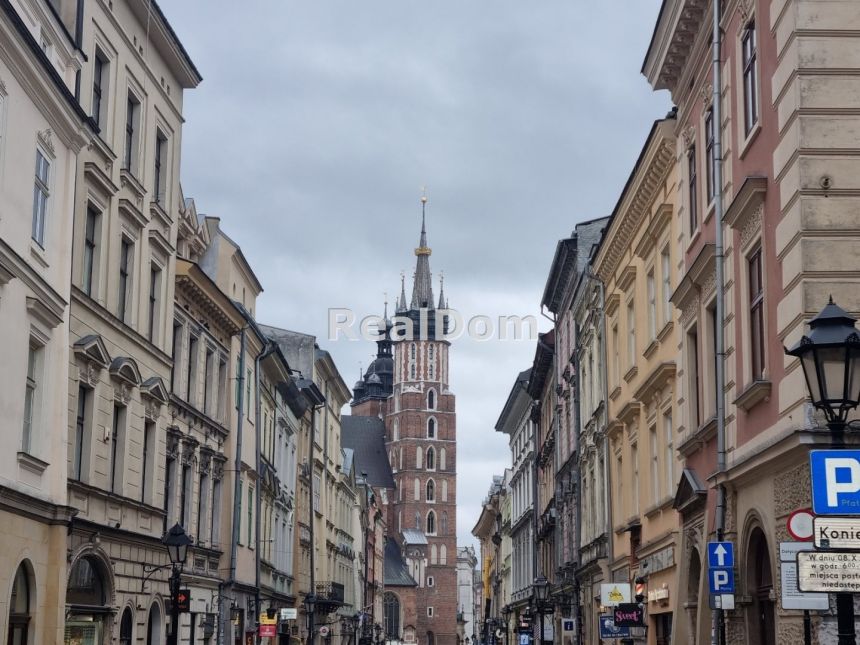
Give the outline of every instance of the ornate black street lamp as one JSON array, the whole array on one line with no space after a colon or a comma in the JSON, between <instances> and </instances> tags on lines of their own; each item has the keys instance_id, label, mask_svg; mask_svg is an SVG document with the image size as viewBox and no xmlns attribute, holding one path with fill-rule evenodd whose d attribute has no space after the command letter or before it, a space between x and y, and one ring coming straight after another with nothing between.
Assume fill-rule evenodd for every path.
<instances>
[{"instance_id":1,"label":"ornate black street lamp","mask_svg":"<svg viewBox=\"0 0 860 645\"><path fill-rule=\"evenodd\" d=\"M382 634L383 630L382 626L378 623L376 623L373 628L377 643L381 643L382 641Z\"/></svg>"},{"instance_id":2,"label":"ornate black street lamp","mask_svg":"<svg viewBox=\"0 0 860 645\"><path fill-rule=\"evenodd\" d=\"M512 612L510 605L505 605L502 609L502 614L504 619L505 627L505 634L504 639L505 645L509 645L509 623Z\"/></svg>"},{"instance_id":3,"label":"ornate black street lamp","mask_svg":"<svg viewBox=\"0 0 860 645\"><path fill-rule=\"evenodd\" d=\"M313 645L315 638L315 626L314 622L315 614L314 616L316 602L316 598L314 594L308 593L303 600L306 612L308 632L307 641L308 645Z\"/></svg>"},{"instance_id":4,"label":"ornate black street lamp","mask_svg":"<svg viewBox=\"0 0 860 645\"><path fill-rule=\"evenodd\" d=\"M856 319L834 303L831 296L827 305L810 323L810 332L802 337L798 343L790 349L785 349L786 354L799 358L814 407L823 411L835 446L844 447L844 434L848 413L860 404L860 336L855 325ZM836 596L838 636L838 645L856 645L853 594L839 592Z\"/></svg>"},{"instance_id":5,"label":"ornate black street lamp","mask_svg":"<svg viewBox=\"0 0 860 645\"><path fill-rule=\"evenodd\" d=\"M542 575L534 579L533 587L536 603L536 608L540 617L539 622L540 632L539 645L544 642L544 615L550 592L550 584L546 577Z\"/></svg>"},{"instance_id":6,"label":"ornate black street lamp","mask_svg":"<svg viewBox=\"0 0 860 645\"><path fill-rule=\"evenodd\" d=\"M187 558L188 548L193 542L182 527L177 522L163 537L162 542L167 549L172 568L169 584L171 596L171 630L168 638L167 645L178 645L179 600L179 596L181 580L181 573Z\"/></svg>"}]
</instances>

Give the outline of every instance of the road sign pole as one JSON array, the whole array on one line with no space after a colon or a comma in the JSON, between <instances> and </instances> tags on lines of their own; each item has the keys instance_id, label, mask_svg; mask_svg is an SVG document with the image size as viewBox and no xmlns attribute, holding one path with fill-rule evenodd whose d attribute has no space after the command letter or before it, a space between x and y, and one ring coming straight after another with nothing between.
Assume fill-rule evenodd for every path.
<instances>
[{"instance_id":1,"label":"road sign pole","mask_svg":"<svg viewBox=\"0 0 860 645\"><path fill-rule=\"evenodd\" d=\"M849 593L837 593L836 596L838 639L838 645L856 645L856 641L854 621L854 604L853 595Z\"/></svg>"}]
</instances>

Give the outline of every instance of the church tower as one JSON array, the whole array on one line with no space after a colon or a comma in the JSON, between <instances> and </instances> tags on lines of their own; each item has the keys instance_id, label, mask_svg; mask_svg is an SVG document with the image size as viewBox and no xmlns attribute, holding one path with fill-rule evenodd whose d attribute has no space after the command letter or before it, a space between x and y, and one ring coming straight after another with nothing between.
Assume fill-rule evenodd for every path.
<instances>
[{"instance_id":1,"label":"church tower","mask_svg":"<svg viewBox=\"0 0 860 645\"><path fill-rule=\"evenodd\" d=\"M456 428L455 397L449 388L449 343L435 324L436 309L448 309L441 280L438 302L434 298L426 224L427 197L422 197L422 219L411 298L407 300L404 280L396 303L395 320L386 320L386 335L378 344L377 357L354 388L352 415L382 417L385 426L386 446L397 490L388 507L388 535L397 541L403 566L415 583L413 588L389 591L397 594L402 616L402 641L419 645L457 645L456 500ZM392 337L392 331L406 318L413 321L413 338Z\"/></svg>"},{"instance_id":2,"label":"church tower","mask_svg":"<svg viewBox=\"0 0 860 645\"><path fill-rule=\"evenodd\" d=\"M455 398L449 387L449 343L435 327L436 312L430 270L431 250L427 242L426 221L426 197L422 197L422 225L418 246L415 250L416 264L411 300L407 303L404 288L397 304L397 315L413 320L413 339L395 340L393 389L386 425L389 454L393 457L398 495L395 505L397 525L408 557L411 542L424 542L424 568L406 558L416 580L416 643L431 645L455 645L457 641L456 622L457 606L456 549L456 431ZM447 308L441 283L438 308ZM421 337L419 321L426 317L426 335Z\"/></svg>"}]
</instances>

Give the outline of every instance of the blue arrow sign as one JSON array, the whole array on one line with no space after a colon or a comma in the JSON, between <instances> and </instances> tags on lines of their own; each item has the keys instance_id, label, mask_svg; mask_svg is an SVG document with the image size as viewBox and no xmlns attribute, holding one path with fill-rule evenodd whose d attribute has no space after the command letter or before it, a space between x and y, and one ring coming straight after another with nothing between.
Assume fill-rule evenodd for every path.
<instances>
[{"instance_id":1,"label":"blue arrow sign","mask_svg":"<svg viewBox=\"0 0 860 645\"><path fill-rule=\"evenodd\" d=\"M709 568L730 568L734 567L734 545L730 542L708 542L708 564Z\"/></svg>"},{"instance_id":2,"label":"blue arrow sign","mask_svg":"<svg viewBox=\"0 0 860 645\"><path fill-rule=\"evenodd\" d=\"M813 512L818 515L832 514L847 515L860 515L860 450L814 450L810 452L810 469L812 485Z\"/></svg>"},{"instance_id":3,"label":"blue arrow sign","mask_svg":"<svg viewBox=\"0 0 860 645\"><path fill-rule=\"evenodd\" d=\"M710 593L716 594L729 594L734 593L734 573L732 568L713 568L708 571Z\"/></svg>"}]
</instances>

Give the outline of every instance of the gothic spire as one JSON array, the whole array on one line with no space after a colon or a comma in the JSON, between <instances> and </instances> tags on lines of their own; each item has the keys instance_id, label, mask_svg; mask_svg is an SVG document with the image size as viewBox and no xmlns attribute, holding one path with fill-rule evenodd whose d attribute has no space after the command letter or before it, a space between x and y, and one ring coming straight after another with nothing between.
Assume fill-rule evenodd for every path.
<instances>
[{"instance_id":1,"label":"gothic spire","mask_svg":"<svg viewBox=\"0 0 860 645\"><path fill-rule=\"evenodd\" d=\"M419 247L414 251L417 258L411 304L409 309L416 310L422 308L433 309L433 297L429 258L431 251L427 244L426 225L426 205L428 200L426 194L421 196L422 214L422 224L419 243Z\"/></svg>"},{"instance_id":2,"label":"gothic spire","mask_svg":"<svg viewBox=\"0 0 860 645\"><path fill-rule=\"evenodd\" d=\"M440 294L437 309L447 309L447 304L445 300L444 293L444 275L440 270Z\"/></svg>"},{"instance_id":3,"label":"gothic spire","mask_svg":"<svg viewBox=\"0 0 860 645\"><path fill-rule=\"evenodd\" d=\"M405 273L401 271L401 293L399 298L396 304L396 313L401 313L406 311L405 281Z\"/></svg>"}]
</instances>

